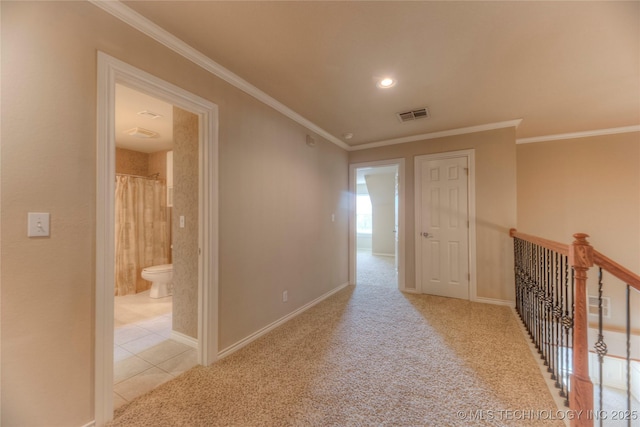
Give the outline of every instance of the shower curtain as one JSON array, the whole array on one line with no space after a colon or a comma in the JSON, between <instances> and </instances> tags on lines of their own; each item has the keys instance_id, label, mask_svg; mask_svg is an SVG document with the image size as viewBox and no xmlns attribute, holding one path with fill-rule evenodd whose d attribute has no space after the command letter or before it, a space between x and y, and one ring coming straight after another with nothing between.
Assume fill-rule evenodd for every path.
<instances>
[{"instance_id":1,"label":"shower curtain","mask_svg":"<svg viewBox=\"0 0 640 427\"><path fill-rule=\"evenodd\" d=\"M170 230L167 218L166 195L166 187L163 181L124 175L120 175L116 177L115 214L115 275L116 279L115 288L115 295L119 296L137 293L146 290L150 287L150 283L141 278L141 272L143 268L154 265L166 264L170 262Z\"/></svg>"}]
</instances>

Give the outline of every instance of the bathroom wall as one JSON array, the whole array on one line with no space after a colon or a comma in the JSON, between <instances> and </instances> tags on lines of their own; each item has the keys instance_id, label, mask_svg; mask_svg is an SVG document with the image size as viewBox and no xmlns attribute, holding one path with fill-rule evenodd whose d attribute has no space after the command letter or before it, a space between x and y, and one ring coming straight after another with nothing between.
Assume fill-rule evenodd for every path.
<instances>
[{"instance_id":1,"label":"bathroom wall","mask_svg":"<svg viewBox=\"0 0 640 427\"><path fill-rule=\"evenodd\" d=\"M198 162L198 116L175 106L173 110L174 130L174 198L172 228L173 244L174 285L173 290L173 330L183 334L197 339L198 287L198 182L199 175ZM180 216L185 218L184 227L180 227Z\"/></svg>"},{"instance_id":2,"label":"bathroom wall","mask_svg":"<svg viewBox=\"0 0 640 427\"><path fill-rule=\"evenodd\" d=\"M148 158L149 164L148 175L158 174L159 179L163 180L166 185L167 179L167 154L169 150L168 150L149 153ZM167 207L167 220L170 225L172 221L173 213L173 207ZM169 241L172 242L172 226L168 226L169 237ZM168 262L171 263L173 262L172 250L170 248L168 255L169 255Z\"/></svg>"},{"instance_id":3,"label":"bathroom wall","mask_svg":"<svg viewBox=\"0 0 640 427\"><path fill-rule=\"evenodd\" d=\"M116 147L116 173L144 176L149 175L149 154Z\"/></svg>"},{"instance_id":4,"label":"bathroom wall","mask_svg":"<svg viewBox=\"0 0 640 427\"><path fill-rule=\"evenodd\" d=\"M168 150L164 151L161 151L148 154L148 175L159 174L158 177L166 183L167 176L166 175L166 157Z\"/></svg>"},{"instance_id":5,"label":"bathroom wall","mask_svg":"<svg viewBox=\"0 0 640 427\"><path fill-rule=\"evenodd\" d=\"M144 176L147 176L158 173L159 179L166 180L166 154L169 150L150 153L145 153L116 147L116 173Z\"/></svg>"}]
</instances>

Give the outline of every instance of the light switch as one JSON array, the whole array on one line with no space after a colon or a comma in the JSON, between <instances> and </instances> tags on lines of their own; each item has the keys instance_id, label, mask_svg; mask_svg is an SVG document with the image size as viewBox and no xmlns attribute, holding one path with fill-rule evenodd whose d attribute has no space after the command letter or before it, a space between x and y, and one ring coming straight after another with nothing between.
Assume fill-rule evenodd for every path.
<instances>
[{"instance_id":1,"label":"light switch","mask_svg":"<svg viewBox=\"0 0 640 427\"><path fill-rule=\"evenodd\" d=\"M180 228L184 228L185 226L185 217L183 216L179 216L179 226Z\"/></svg>"},{"instance_id":2,"label":"light switch","mask_svg":"<svg viewBox=\"0 0 640 427\"><path fill-rule=\"evenodd\" d=\"M46 237L50 235L49 228L50 230L50 213L36 213L28 212L28 237Z\"/></svg>"}]
</instances>

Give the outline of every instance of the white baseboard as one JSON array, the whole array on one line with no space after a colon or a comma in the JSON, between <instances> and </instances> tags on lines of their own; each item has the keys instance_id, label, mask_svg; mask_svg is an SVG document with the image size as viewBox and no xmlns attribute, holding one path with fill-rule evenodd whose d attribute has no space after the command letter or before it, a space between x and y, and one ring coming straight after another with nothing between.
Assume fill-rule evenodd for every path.
<instances>
[{"instance_id":1,"label":"white baseboard","mask_svg":"<svg viewBox=\"0 0 640 427\"><path fill-rule=\"evenodd\" d=\"M294 311L257 331L223 350L218 353L218 359L221 359L231 354L259 338L274 329L292 319L298 315L346 287L350 284L347 282L330 291L306 304Z\"/></svg>"},{"instance_id":2,"label":"white baseboard","mask_svg":"<svg viewBox=\"0 0 640 427\"><path fill-rule=\"evenodd\" d=\"M626 393L626 359L615 357L605 356L603 359L603 385L607 387L613 388ZM640 390L640 363L635 361L631 361L630 366L631 394L634 399L639 400ZM600 383L599 368L599 359L597 353L589 352L589 374L594 387L598 387Z\"/></svg>"},{"instance_id":3,"label":"white baseboard","mask_svg":"<svg viewBox=\"0 0 640 427\"><path fill-rule=\"evenodd\" d=\"M515 308L515 302L513 301L496 299L490 298L480 297L476 297L471 300L475 302L498 305L512 307L510 308Z\"/></svg>"},{"instance_id":4,"label":"white baseboard","mask_svg":"<svg viewBox=\"0 0 640 427\"><path fill-rule=\"evenodd\" d=\"M95 421L92 421L82 426L83 427L95 427Z\"/></svg>"},{"instance_id":5,"label":"white baseboard","mask_svg":"<svg viewBox=\"0 0 640 427\"><path fill-rule=\"evenodd\" d=\"M379 256L390 257L394 257L396 256L395 253L373 253L372 251L372 255Z\"/></svg>"},{"instance_id":6,"label":"white baseboard","mask_svg":"<svg viewBox=\"0 0 640 427\"><path fill-rule=\"evenodd\" d=\"M547 370L547 366L544 365L544 361L541 359L539 354L517 312L514 305L512 311L514 318L519 326L524 338L530 349L532 355L540 370L542 376L557 407L558 411L566 412L569 408L564 405L564 398L559 395L559 391ZM564 422L565 426L569 427L569 417L564 417Z\"/></svg>"},{"instance_id":7,"label":"white baseboard","mask_svg":"<svg viewBox=\"0 0 640 427\"><path fill-rule=\"evenodd\" d=\"M170 338L173 340L181 343L196 349L198 348L198 340L194 338L179 332L172 330L171 333Z\"/></svg>"}]
</instances>

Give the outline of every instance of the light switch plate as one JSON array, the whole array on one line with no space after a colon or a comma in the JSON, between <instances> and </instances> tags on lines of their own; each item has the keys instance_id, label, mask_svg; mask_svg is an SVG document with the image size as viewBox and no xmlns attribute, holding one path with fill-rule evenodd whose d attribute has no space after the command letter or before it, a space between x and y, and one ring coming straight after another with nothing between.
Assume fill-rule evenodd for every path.
<instances>
[{"instance_id":1,"label":"light switch plate","mask_svg":"<svg viewBox=\"0 0 640 427\"><path fill-rule=\"evenodd\" d=\"M50 235L49 228L50 230L50 213L36 213L28 212L28 237L46 237Z\"/></svg>"}]
</instances>

